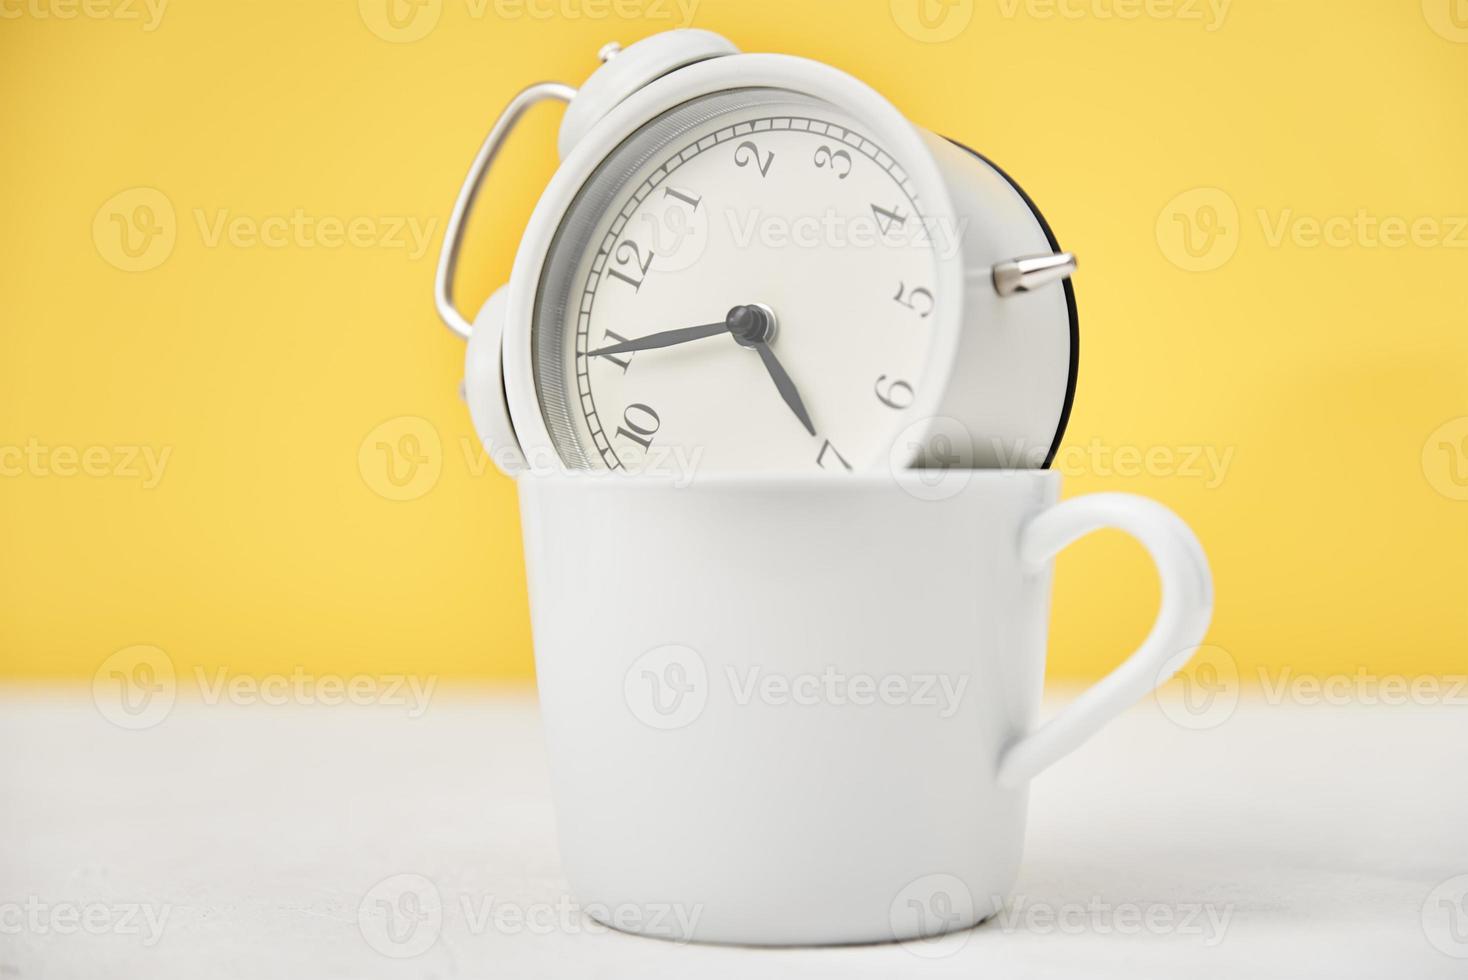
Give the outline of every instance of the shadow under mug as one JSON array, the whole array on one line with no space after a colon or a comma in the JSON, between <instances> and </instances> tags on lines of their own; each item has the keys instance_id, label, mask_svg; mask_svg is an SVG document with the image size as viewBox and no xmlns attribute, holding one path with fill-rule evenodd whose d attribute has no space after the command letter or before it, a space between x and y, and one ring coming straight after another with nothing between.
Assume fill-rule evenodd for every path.
<instances>
[{"instance_id":1,"label":"shadow under mug","mask_svg":"<svg viewBox=\"0 0 1468 980\"><path fill-rule=\"evenodd\" d=\"M1028 781L1182 666L1205 633L1212 609L1211 573L1196 537L1174 513L1146 498L1107 492L1058 503L1059 474L1040 471L912 471L848 476L714 476L681 487L671 480L620 475L523 476L519 481L539 689L564 869L583 911L615 928L671 939L763 945L848 943L922 939L971 926L996 912L1019 872ZM1119 528L1139 540L1157 565L1162 587L1157 621L1139 649L1054 718L1036 726L1043 680L1052 557L1071 542L1100 528Z\"/></svg>"}]
</instances>

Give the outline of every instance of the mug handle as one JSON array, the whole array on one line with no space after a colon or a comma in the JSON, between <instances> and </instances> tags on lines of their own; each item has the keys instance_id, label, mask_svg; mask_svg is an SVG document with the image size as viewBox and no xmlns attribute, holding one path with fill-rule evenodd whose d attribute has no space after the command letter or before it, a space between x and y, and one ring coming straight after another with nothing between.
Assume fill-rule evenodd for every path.
<instances>
[{"instance_id":1,"label":"mug handle","mask_svg":"<svg viewBox=\"0 0 1468 980\"><path fill-rule=\"evenodd\" d=\"M1130 534L1144 546L1156 566L1161 584L1161 603L1155 623L1140 647L1116 668L1050 720L1006 746L999 759L996 779L1005 787L1019 786L1084 742L1121 711L1166 681L1187 662L1207 631L1213 608L1212 575L1204 552L1194 533L1176 514L1153 500L1129 494L1097 493L1062 502L1031 518L1019 534L1020 561L1029 574L1040 574L1055 555L1076 540L1098 529L1115 528Z\"/></svg>"}]
</instances>

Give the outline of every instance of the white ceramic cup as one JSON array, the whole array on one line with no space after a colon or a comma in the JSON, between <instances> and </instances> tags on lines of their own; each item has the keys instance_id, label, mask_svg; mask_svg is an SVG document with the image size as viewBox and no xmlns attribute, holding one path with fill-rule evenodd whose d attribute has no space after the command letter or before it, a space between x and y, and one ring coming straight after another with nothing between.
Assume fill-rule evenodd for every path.
<instances>
[{"instance_id":1,"label":"white ceramic cup","mask_svg":"<svg viewBox=\"0 0 1468 980\"><path fill-rule=\"evenodd\" d=\"M593 917L624 930L682 940L768 945L918 940L972 925L993 914L1017 877L1029 780L1171 674L1203 638L1212 610L1211 575L1198 540L1178 517L1150 499L1102 493L1058 503L1059 475L1042 471L906 472L893 475L701 477L685 487L657 478L575 475L521 477L520 486L540 701L547 735L562 860L577 901ZM1052 557L1072 541L1099 528L1121 528L1141 542L1156 563L1163 589L1158 619L1140 648L1056 717L1036 727L1044 667Z\"/></svg>"}]
</instances>

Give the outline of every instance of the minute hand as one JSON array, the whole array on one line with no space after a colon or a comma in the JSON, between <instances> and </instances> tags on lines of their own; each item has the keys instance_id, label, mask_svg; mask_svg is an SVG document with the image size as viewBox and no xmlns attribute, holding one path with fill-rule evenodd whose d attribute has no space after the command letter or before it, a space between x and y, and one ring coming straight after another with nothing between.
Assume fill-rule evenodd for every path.
<instances>
[{"instance_id":1,"label":"minute hand","mask_svg":"<svg viewBox=\"0 0 1468 980\"><path fill-rule=\"evenodd\" d=\"M588 352L588 356L603 356L672 346L728 332L728 327L725 321L669 330L626 341Z\"/></svg>"}]
</instances>

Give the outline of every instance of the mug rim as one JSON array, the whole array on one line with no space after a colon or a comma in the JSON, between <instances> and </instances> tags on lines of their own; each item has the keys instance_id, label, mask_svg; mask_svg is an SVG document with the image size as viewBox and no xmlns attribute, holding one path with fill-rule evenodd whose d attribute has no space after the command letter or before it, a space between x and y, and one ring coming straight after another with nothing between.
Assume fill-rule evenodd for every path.
<instances>
[{"instance_id":1,"label":"mug rim","mask_svg":"<svg viewBox=\"0 0 1468 980\"><path fill-rule=\"evenodd\" d=\"M934 474L945 474L943 478L961 477L964 484L979 482L991 485L1008 480L1025 480L1040 484L1059 484L1062 475L1054 469L986 469L924 470L920 469L874 470L841 474L778 470L766 471L724 471L686 476L667 474L639 474L611 471L524 471L514 476L517 486L524 484L539 486L596 485L616 486L634 490L755 489L773 489L866 490L887 485L902 488L917 486L928 487Z\"/></svg>"}]
</instances>

